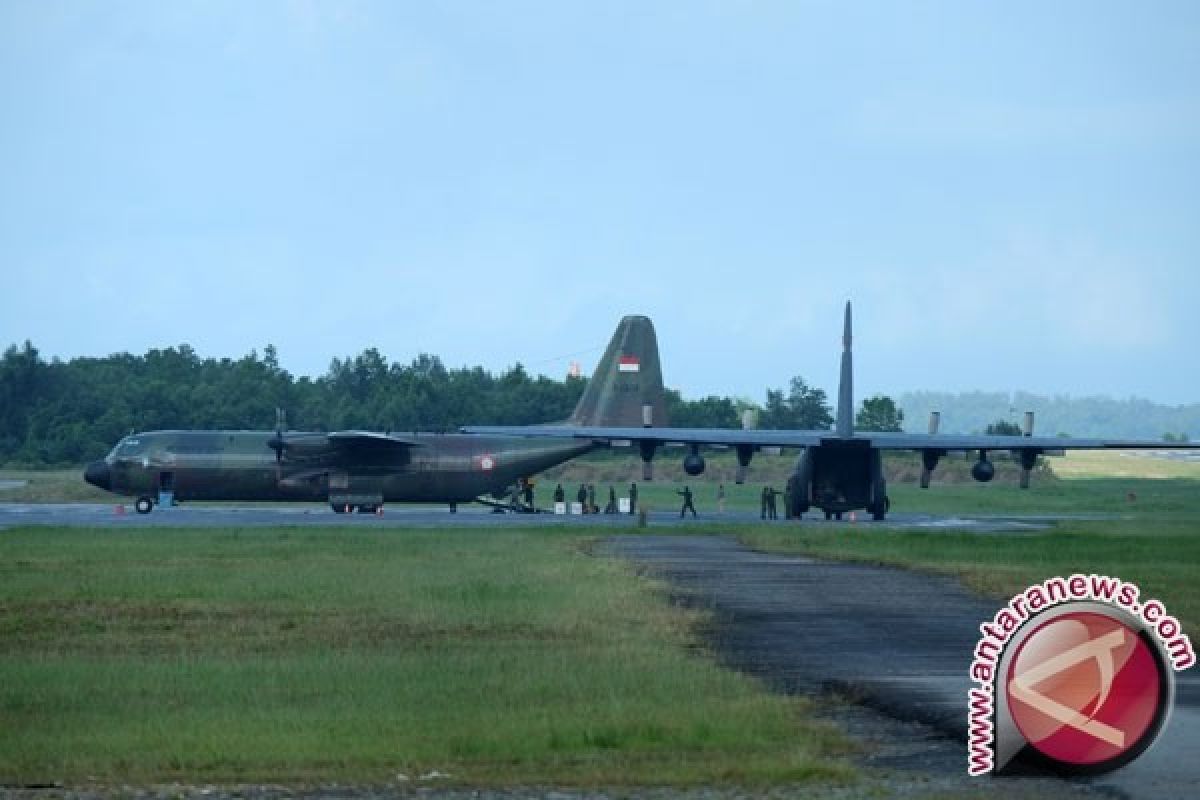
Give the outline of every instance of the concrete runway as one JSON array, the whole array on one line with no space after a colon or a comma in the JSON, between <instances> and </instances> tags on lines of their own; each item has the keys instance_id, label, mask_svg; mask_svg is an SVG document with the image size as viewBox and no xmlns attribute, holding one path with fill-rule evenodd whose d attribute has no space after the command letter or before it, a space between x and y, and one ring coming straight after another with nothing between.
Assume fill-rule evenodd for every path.
<instances>
[{"instance_id":1,"label":"concrete runway","mask_svg":"<svg viewBox=\"0 0 1200 800\"><path fill-rule=\"evenodd\" d=\"M711 610L717 623L711 639L719 658L730 667L755 675L776 691L808 695L839 693L855 699L865 711L882 712L885 722L854 715L848 728L878 745L882 764L965 775L968 669L982 622L991 620L1000 603L971 594L953 579L866 565L844 564L752 551L727 536L647 536L606 539L603 552L632 560L669 581L678 591L678 602ZM1200 684L1191 671L1178 675L1176 705L1163 733L1152 749L1124 769L1096 778L1069 782L1132 798L1194 798L1200 782ZM898 742L895 725L910 725L902 736L925 742L914 752L910 742ZM1021 778L992 778L987 781L1009 782L1014 793L1021 792Z\"/></svg>"},{"instance_id":2,"label":"concrete runway","mask_svg":"<svg viewBox=\"0 0 1200 800\"><path fill-rule=\"evenodd\" d=\"M218 505L182 505L172 508L157 508L148 515L135 514L131 504L52 504L0 503L0 530L25 525L133 528L307 526L417 527L422 528L461 527L590 526L635 527L638 519L630 515L570 515L493 513L491 509L480 505L460 505L457 513L451 514L445 506L388 505L382 514L336 514L323 504L265 504L240 506ZM928 514L897 512L881 523L863 519L825 522L819 515L810 514L800 523L785 521L764 522L753 512L701 513L698 518L681 519L676 512L652 512L648 517L651 526L678 526L685 523L838 526L890 530L1015 532L1043 530L1062 519L1113 519L1115 515L1101 514L935 516Z\"/></svg>"}]
</instances>

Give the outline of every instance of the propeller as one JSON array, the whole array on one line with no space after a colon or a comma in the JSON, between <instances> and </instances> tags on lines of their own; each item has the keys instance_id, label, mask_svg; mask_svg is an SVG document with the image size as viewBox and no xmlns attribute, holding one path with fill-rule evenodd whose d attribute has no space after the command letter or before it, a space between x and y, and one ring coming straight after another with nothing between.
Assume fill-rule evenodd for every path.
<instances>
[{"instance_id":1,"label":"propeller","mask_svg":"<svg viewBox=\"0 0 1200 800\"><path fill-rule=\"evenodd\" d=\"M1040 451L1035 449L1022 449L1019 454L1020 468L1021 466L1019 483L1020 489L1028 489L1030 485L1030 479L1032 471L1036 464Z\"/></svg>"},{"instance_id":2,"label":"propeller","mask_svg":"<svg viewBox=\"0 0 1200 800\"><path fill-rule=\"evenodd\" d=\"M1029 489L1031 473L1036 464L1038 451L1023 448L1019 453L1019 459L1021 467L1019 485L1021 489ZM1034 411L1025 411L1023 420L1022 433L1024 437L1032 437L1034 424Z\"/></svg>"},{"instance_id":3,"label":"propeller","mask_svg":"<svg viewBox=\"0 0 1200 800\"><path fill-rule=\"evenodd\" d=\"M922 450L922 470L920 478L920 488L925 489L929 488L931 478L940 458L944 451L932 449ZM939 430L941 411L931 411L929 421L928 431L931 436L936 435Z\"/></svg>"},{"instance_id":4,"label":"propeller","mask_svg":"<svg viewBox=\"0 0 1200 800\"><path fill-rule=\"evenodd\" d=\"M276 459L276 478L279 482L282 478L282 467L283 453L286 446L283 436L283 432L286 427L286 416L285 411L281 408L276 408L276 427L275 436L267 441L267 446L274 450Z\"/></svg>"}]
</instances>

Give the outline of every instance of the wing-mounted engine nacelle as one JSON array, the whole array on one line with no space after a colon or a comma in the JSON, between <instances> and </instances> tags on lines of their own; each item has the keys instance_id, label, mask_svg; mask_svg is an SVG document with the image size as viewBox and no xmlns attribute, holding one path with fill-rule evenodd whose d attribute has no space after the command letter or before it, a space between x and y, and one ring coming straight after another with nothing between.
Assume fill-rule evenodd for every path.
<instances>
[{"instance_id":1,"label":"wing-mounted engine nacelle","mask_svg":"<svg viewBox=\"0 0 1200 800\"><path fill-rule=\"evenodd\" d=\"M920 488L925 489L929 487L933 471L936 467L941 456L945 455L945 451L938 449L923 449L922 454L922 470L920 480ZM928 432L930 436L936 435L939 431L941 411L931 411L929 421Z\"/></svg>"},{"instance_id":2,"label":"wing-mounted engine nacelle","mask_svg":"<svg viewBox=\"0 0 1200 800\"><path fill-rule=\"evenodd\" d=\"M1028 489L1030 485L1030 480L1032 471L1036 464L1041 451L1034 449L1021 449L1017 455L1021 468L1019 485L1021 489Z\"/></svg>"},{"instance_id":3,"label":"wing-mounted engine nacelle","mask_svg":"<svg viewBox=\"0 0 1200 800\"><path fill-rule=\"evenodd\" d=\"M688 475L693 477L701 475L705 471L706 463L704 457L700 454L698 445L691 445L688 455L683 459L683 469Z\"/></svg>"},{"instance_id":4,"label":"wing-mounted engine nacelle","mask_svg":"<svg viewBox=\"0 0 1200 800\"><path fill-rule=\"evenodd\" d=\"M296 460L315 457L328 453L333 449L326 435L289 435L277 433L267 441L267 447L275 451L278 459Z\"/></svg>"},{"instance_id":5,"label":"wing-mounted engine nacelle","mask_svg":"<svg viewBox=\"0 0 1200 800\"><path fill-rule=\"evenodd\" d=\"M971 473L974 480L985 483L991 481L995 475L995 468L991 461L987 458L987 450L980 450L979 459L972 468Z\"/></svg>"},{"instance_id":6,"label":"wing-mounted engine nacelle","mask_svg":"<svg viewBox=\"0 0 1200 800\"><path fill-rule=\"evenodd\" d=\"M736 449L738 464L735 475L735 483L739 485L744 484L747 476L748 468L751 462L753 456L754 448L748 445L738 445Z\"/></svg>"},{"instance_id":7,"label":"wing-mounted engine nacelle","mask_svg":"<svg viewBox=\"0 0 1200 800\"><path fill-rule=\"evenodd\" d=\"M922 461L922 470L920 478L920 488L925 489L929 488L932 475L945 451L937 449L926 449L921 451Z\"/></svg>"},{"instance_id":8,"label":"wing-mounted engine nacelle","mask_svg":"<svg viewBox=\"0 0 1200 800\"><path fill-rule=\"evenodd\" d=\"M640 440L638 444L641 458L643 463L643 480L648 481L653 481L653 461L658 444L655 440Z\"/></svg>"},{"instance_id":9,"label":"wing-mounted engine nacelle","mask_svg":"<svg viewBox=\"0 0 1200 800\"><path fill-rule=\"evenodd\" d=\"M1014 452L1014 455L1020 463L1021 469L1019 483L1020 488L1028 490L1032 470L1036 464L1040 451L1024 448ZM1034 426L1034 412L1027 410L1024 414L1022 430L1023 436L1032 437Z\"/></svg>"}]
</instances>

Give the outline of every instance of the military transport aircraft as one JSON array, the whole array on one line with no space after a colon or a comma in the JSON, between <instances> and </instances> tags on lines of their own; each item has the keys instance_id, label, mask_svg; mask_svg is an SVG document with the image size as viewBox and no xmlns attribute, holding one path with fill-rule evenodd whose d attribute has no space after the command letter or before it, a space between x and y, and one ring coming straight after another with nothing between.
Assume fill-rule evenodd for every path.
<instances>
[{"instance_id":1,"label":"military transport aircraft","mask_svg":"<svg viewBox=\"0 0 1200 800\"><path fill-rule=\"evenodd\" d=\"M737 482L742 484L754 453L765 448L796 448L800 451L784 495L791 515L798 518L815 506L825 512L826 518L859 508L870 512L875 520L883 520L890 506L882 466L882 450L920 451L923 463L920 487L927 488L940 458L952 451L979 451L971 476L983 483L994 478L995 469L987 454L992 451L1010 451L1021 467L1020 486L1028 489L1031 471L1042 453L1066 449L1155 449L1198 448L1200 444L1165 445L1162 441L1033 437L1032 414L1026 414L1024 436L967 435L937 434L937 414L930 420L930 434L855 432L853 428L852 349L852 307L848 301L845 309L843 347L835 430L742 430L653 428L648 414L641 427L555 426L474 426L461 429L478 434L571 437L609 445L637 444L644 464L643 478L652 479L652 460L661 445L686 445L690 449L682 464L687 475L702 475L706 463L699 450L703 444L734 448L738 458Z\"/></svg>"},{"instance_id":2,"label":"military transport aircraft","mask_svg":"<svg viewBox=\"0 0 1200 800\"><path fill-rule=\"evenodd\" d=\"M276 431L155 431L133 434L121 440L104 459L86 466L85 481L108 491L136 498L135 510L148 514L159 501L327 501L335 511L373 511L386 502L446 502L453 512L457 503L504 497L521 480L596 448L595 441L566 434L541 440L524 436L420 433L403 434L362 431L308 432L285 431L280 419ZM570 432L574 426L633 426L649 418L665 421L665 404L656 337L651 320L640 315L623 318L570 418L558 428Z\"/></svg>"}]
</instances>

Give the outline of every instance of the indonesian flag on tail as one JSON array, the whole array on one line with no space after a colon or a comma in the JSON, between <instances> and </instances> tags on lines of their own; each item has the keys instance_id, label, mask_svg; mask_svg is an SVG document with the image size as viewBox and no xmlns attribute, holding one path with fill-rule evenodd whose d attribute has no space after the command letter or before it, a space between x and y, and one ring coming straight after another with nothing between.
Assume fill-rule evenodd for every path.
<instances>
[{"instance_id":1,"label":"indonesian flag on tail","mask_svg":"<svg viewBox=\"0 0 1200 800\"><path fill-rule=\"evenodd\" d=\"M639 358L634 355L620 355L618 362L618 372L639 372L640 368Z\"/></svg>"}]
</instances>

